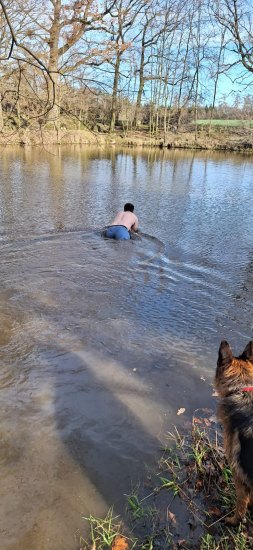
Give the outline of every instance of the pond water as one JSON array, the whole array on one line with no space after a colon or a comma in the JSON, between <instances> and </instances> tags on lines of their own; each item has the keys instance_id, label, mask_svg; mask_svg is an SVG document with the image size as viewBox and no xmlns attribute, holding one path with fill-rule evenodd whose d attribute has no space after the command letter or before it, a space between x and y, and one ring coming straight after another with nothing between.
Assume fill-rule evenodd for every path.
<instances>
[{"instance_id":1,"label":"pond water","mask_svg":"<svg viewBox=\"0 0 253 550\"><path fill-rule=\"evenodd\" d=\"M76 550L79 532L86 533L82 516L104 514L113 503L115 513L124 513L125 496L136 482L145 476L145 469L154 466L166 433L175 425L180 429L198 407L215 408L212 385L220 339L226 338L238 354L252 336L253 226L253 200L252 159L248 157L196 152L128 150L63 147L59 149L2 149L0 171L0 322L0 362L1 429L0 470L1 485L0 550ZM124 242L104 240L99 233L124 203L133 201L140 223L143 239ZM177 416L178 408L185 408L185 414Z\"/></svg>"}]
</instances>

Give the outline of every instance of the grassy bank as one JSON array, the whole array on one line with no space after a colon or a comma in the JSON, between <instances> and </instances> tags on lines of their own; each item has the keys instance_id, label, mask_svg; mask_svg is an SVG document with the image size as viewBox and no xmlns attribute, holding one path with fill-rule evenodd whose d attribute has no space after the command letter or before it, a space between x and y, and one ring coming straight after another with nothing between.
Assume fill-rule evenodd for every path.
<instances>
[{"instance_id":1,"label":"grassy bank","mask_svg":"<svg viewBox=\"0 0 253 550\"><path fill-rule=\"evenodd\" d=\"M252 128L253 126L253 122L252 120L232 119L211 119L213 120L207 119L200 119L197 121L199 125L203 125L208 126L208 125L215 126L221 126L230 128L233 127L241 128L242 127L247 127Z\"/></svg>"},{"instance_id":2,"label":"grassy bank","mask_svg":"<svg viewBox=\"0 0 253 550\"><path fill-rule=\"evenodd\" d=\"M167 444L162 453L155 473L148 475L143 485L135 489L130 495L126 495L127 516L124 522L113 514L113 510L109 510L107 517L102 519L91 517L85 519L90 528L90 540L80 539L80 550L164 550L168 549L225 550L245 550L253 548L253 522L249 515L238 528L228 528L224 522L226 516L231 513L235 505L235 495L231 472L226 462L221 442L221 435L210 411L196 411L190 429L181 434L176 430L167 436Z\"/></svg>"},{"instance_id":3,"label":"grassy bank","mask_svg":"<svg viewBox=\"0 0 253 550\"><path fill-rule=\"evenodd\" d=\"M119 130L113 133L99 132L86 129L67 129L63 127L58 131L52 129L32 130L32 128L25 130L5 131L0 134L0 144L4 146L8 145L19 144L25 146L46 146L56 144L67 144L82 145L87 144L101 146L146 147L156 147L174 149L172 148L207 150L234 151L252 153L253 149L253 131L250 127L233 124L228 125L228 121L221 121L227 124L207 126L206 121L199 121L197 127L190 126L186 127L179 132L167 132L166 135L159 133L155 135L151 134L145 129L132 131L130 130Z\"/></svg>"}]
</instances>

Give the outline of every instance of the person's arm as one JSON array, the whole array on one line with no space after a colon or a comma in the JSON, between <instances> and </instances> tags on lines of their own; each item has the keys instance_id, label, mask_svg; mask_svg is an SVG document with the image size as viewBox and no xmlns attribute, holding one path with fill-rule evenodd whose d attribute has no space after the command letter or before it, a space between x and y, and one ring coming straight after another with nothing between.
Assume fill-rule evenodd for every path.
<instances>
[{"instance_id":1,"label":"person's arm","mask_svg":"<svg viewBox=\"0 0 253 550\"><path fill-rule=\"evenodd\" d=\"M137 216L133 225L132 224L131 230L135 231L136 233L138 230L138 220Z\"/></svg>"}]
</instances>

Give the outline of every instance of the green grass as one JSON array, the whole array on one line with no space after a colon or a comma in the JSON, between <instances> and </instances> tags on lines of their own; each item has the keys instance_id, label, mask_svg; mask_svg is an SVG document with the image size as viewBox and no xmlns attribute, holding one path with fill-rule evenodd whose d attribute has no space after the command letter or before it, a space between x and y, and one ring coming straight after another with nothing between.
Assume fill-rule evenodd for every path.
<instances>
[{"instance_id":1,"label":"green grass","mask_svg":"<svg viewBox=\"0 0 253 550\"><path fill-rule=\"evenodd\" d=\"M146 514L145 507L144 509L143 504L136 493L132 493L131 495L126 495L127 499L127 505L134 519L138 519L142 517Z\"/></svg>"},{"instance_id":2,"label":"green grass","mask_svg":"<svg viewBox=\"0 0 253 550\"><path fill-rule=\"evenodd\" d=\"M126 549L133 550L136 542L134 539L130 539L122 534L123 525L118 516L113 516L113 509L110 508L105 518L100 518L92 516L82 518L89 522L90 532L90 536L88 542L82 537L80 537L81 550L111 550L115 546L116 546L117 540L122 540L122 548L124 548L123 541L124 541Z\"/></svg>"},{"instance_id":3,"label":"green grass","mask_svg":"<svg viewBox=\"0 0 253 550\"><path fill-rule=\"evenodd\" d=\"M206 411L201 416L201 411L193 418L191 431L182 436L175 427L175 432L168 434L168 442L157 465L157 471L147 477L143 486L139 485L130 495L126 495L127 517L127 530L118 516L114 517L111 509L105 519L90 517L84 519L89 523L90 535L88 542L83 539L80 540L81 550L165 550L180 548L184 550L253 550L253 522L249 515L237 528L227 527L223 520L232 513L235 506L235 493L231 471L224 457L221 434L217 431L217 425L208 418ZM122 542L123 546L117 544Z\"/></svg>"},{"instance_id":4,"label":"green grass","mask_svg":"<svg viewBox=\"0 0 253 550\"><path fill-rule=\"evenodd\" d=\"M231 119L213 119L211 122L212 127L213 126L234 127L243 127L241 126L253 127L253 120L249 120ZM197 122L198 125L204 125L202 126L208 125L210 124L210 120L208 119L199 119Z\"/></svg>"}]
</instances>

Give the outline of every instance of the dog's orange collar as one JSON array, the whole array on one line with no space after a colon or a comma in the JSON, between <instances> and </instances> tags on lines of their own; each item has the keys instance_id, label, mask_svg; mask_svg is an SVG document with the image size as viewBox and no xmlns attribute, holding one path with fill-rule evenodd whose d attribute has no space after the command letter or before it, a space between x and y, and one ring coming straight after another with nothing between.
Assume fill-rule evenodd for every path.
<instances>
[{"instance_id":1,"label":"dog's orange collar","mask_svg":"<svg viewBox=\"0 0 253 550\"><path fill-rule=\"evenodd\" d=\"M250 387L246 387L242 388L243 393L244 392L248 392L253 391L253 386L248 386Z\"/></svg>"}]
</instances>

